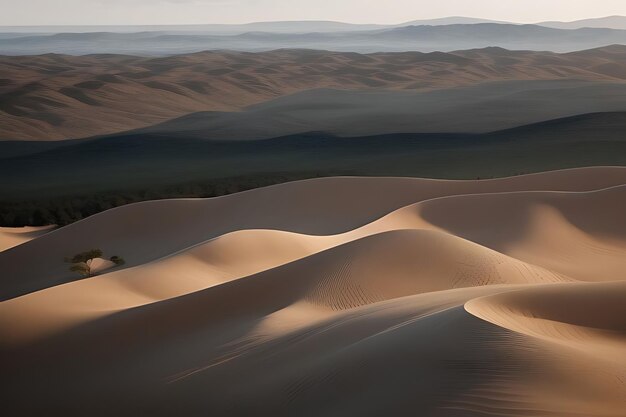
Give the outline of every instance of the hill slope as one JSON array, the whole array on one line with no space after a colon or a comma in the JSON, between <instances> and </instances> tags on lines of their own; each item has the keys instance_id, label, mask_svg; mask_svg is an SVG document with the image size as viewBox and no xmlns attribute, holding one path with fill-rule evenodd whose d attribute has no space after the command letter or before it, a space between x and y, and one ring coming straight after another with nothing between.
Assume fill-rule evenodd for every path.
<instances>
[{"instance_id":1,"label":"hill slope","mask_svg":"<svg viewBox=\"0 0 626 417\"><path fill-rule=\"evenodd\" d=\"M618 46L604 48L567 54L540 52L508 51L496 48L477 50L425 54L416 52L361 54L320 51L284 50L252 54L248 53L218 51L162 58L151 58L121 55L70 56L49 54L40 56L0 57L0 140L58 140L118 132L151 125L198 111L230 112L280 97L312 89L383 90L418 92L497 81L566 80L581 80L623 83L626 78L626 48ZM605 100L595 100L590 108L579 112L622 110L626 108L601 108L611 92L604 92ZM566 97L554 110L571 102L573 97ZM508 127L538 120L519 120ZM405 96L390 99L402 105ZM449 98L450 103L463 97L462 91L458 96ZM560 117L568 114L553 114L542 119ZM488 130L494 130L505 126L492 126ZM519 84L509 92L519 91ZM381 105L376 111L384 113ZM404 131L424 130L411 128Z\"/></svg>"},{"instance_id":2,"label":"hill slope","mask_svg":"<svg viewBox=\"0 0 626 417\"><path fill-rule=\"evenodd\" d=\"M53 223L65 224L106 209L130 202L159 198L201 196L216 196L292 180L334 175L361 175L414 176L461 179L489 178L547 170L599 165L626 166L626 113L598 113L571 117L485 134L404 134L343 138L323 133L311 133L257 141L214 141L177 136L173 133L167 136L140 134L87 140L60 142L58 147L50 149L49 142L32 142L28 150L21 147L22 142L5 142L0 144L0 152L18 155L0 160L0 219L4 226L39 225Z\"/></svg>"}]
</instances>

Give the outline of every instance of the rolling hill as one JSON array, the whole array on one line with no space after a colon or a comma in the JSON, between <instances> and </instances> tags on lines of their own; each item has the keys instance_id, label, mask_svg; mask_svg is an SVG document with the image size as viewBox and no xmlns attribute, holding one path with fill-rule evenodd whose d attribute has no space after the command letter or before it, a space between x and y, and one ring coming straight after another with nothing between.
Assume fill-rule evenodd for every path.
<instances>
[{"instance_id":1,"label":"rolling hill","mask_svg":"<svg viewBox=\"0 0 626 417\"><path fill-rule=\"evenodd\" d=\"M308 94L317 106L336 107L332 100L339 100L343 107L355 105L352 111L357 113L364 108L385 114L383 103L390 104L399 115L414 116L424 110L413 111L428 97L450 104L454 100L469 101L465 90L434 93L430 96L420 96L419 92L498 81L577 80L623 83L626 78L626 47L617 45L608 47L565 54L523 51L509 51L497 48L438 53L411 52L364 54L301 50L283 50L259 53L218 51L159 58L118 55L93 55L81 56L55 55L0 57L0 140L59 140L120 132L148 126L200 111L223 112L239 111L251 105L311 89L372 90L401 91L398 95L379 92L382 104L362 102L359 94L336 93L325 102L316 98L316 93ZM584 112L626 110L621 104L624 94L618 94L621 85L598 84L597 91L580 92L579 97L571 97L566 89L552 94L553 101L565 93L564 100L542 119L529 118L491 126L474 126L472 130L492 130ZM306 114L323 114L322 108L308 110L300 99L309 97L305 94L284 99L294 101ZM558 113L559 108L586 102L587 109ZM518 90L522 83L501 84L502 94ZM405 124L398 125L406 132L427 130ZM472 94L481 98L483 86L475 86ZM446 120L433 123L428 130L451 123ZM327 128L322 126L299 129L296 133ZM288 130L274 135L295 133ZM522 115L527 109L520 103ZM355 135L372 134L361 131Z\"/></svg>"},{"instance_id":2,"label":"rolling hill","mask_svg":"<svg viewBox=\"0 0 626 417\"><path fill-rule=\"evenodd\" d=\"M309 90L251 106L236 112L198 112L133 132L166 137L170 135L215 140L242 140L265 139L314 131L320 131L343 137L353 137L413 132L428 133L481 133L590 112L623 111L626 107L626 84L582 81L533 81L485 82L471 86L414 93L403 91L373 91Z\"/></svg>"}]
</instances>

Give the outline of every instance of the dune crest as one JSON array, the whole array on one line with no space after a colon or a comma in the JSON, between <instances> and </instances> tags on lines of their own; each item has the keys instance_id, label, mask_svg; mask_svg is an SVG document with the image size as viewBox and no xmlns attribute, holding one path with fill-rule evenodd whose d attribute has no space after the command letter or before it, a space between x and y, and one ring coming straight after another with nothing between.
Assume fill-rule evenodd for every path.
<instances>
[{"instance_id":1,"label":"dune crest","mask_svg":"<svg viewBox=\"0 0 626 417\"><path fill-rule=\"evenodd\" d=\"M16 228L0 227L0 252L1 252L36 238L54 229L56 226L43 226L41 227L26 227Z\"/></svg>"}]
</instances>

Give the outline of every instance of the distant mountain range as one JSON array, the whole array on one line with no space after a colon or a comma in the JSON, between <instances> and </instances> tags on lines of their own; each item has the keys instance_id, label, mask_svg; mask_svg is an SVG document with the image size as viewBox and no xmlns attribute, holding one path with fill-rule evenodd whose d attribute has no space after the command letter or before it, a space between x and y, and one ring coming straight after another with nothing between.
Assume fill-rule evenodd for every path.
<instances>
[{"instance_id":1,"label":"distant mountain range","mask_svg":"<svg viewBox=\"0 0 626 417\"><path fill-rule=\"evenodd\" d=\"M503 24L520 24L515 22L458 16L430 19L420 19L392 25L378 24L357 24L334 21L318 21L314 20L300 21L284 21L256 22L244 24L200 24L178 25L110 25L73 26L0 26L0 33L29 34L45 33L49 34L62 33L112 32L117 33L148 32L164 32L168 33L179 32L193 33L202 32L216 34L237 34L260 31L274 33L307 33L318 32L322 33L356 31L366 31L380 29L386 29L416 25L428 25L432 26L466 24L494 23ZM620 29L626 29L626 16L608 16L574 21L570 22L552 21L539 22L534 25L563 29L597 28Z\"/></svg>"},{"instance_id":2,"label":"distant mountain range","mask_svg":"<svg viewBox=\"0 0 626 417\"><path fill-rule=\"evenodd\" d=\"M546 52L512 51L498 48L428 53L413 52L362 54L306 50L282 50L258 53L219 51L156 58L124 55L93 55L83 56L53 55L0 57L0 139L57 140L107 134L149 126L194 113L211 111L212 115L185 121L185 127L173 130L190 132L197 129L203 137L248 139L313 130L326 130L341 133L335 127L341 124L346 134L355 135L389 131L483 131L588 111L626 110L626 46L615 46L564 54ZM485 103L492 98L519 93L513 101ZM520 117L487 117L491 111L499 115L505 109ZM531 100L528 91L544 90L550 87L546 93ZM457 109L458 116L450 117L441 108ZM530 110L536 116L523 118Z\"/></svg>"},{"instance_id":3,"label":"distant mountain range","mask_svg":"<svg viewBox=\"0 0 626 417\"><path fill-rule=\"evenodd\" d=\"M598 28L568 29L557 29L534 25L522 25L487 23L428 26L416 25L361 31L286 33L255 31L238 34L222 35L198 32L192 33L151 32L121 33L106 32L41 34L15 37L15 34L0 36L0 54L15 55L58 53L78 55L104 53L147 55L167 55L197 52L205 50L232 50L254 52L288 48L311 49L366 53L375 52L414 51L428 52L435 51L450 51L495 46L508 49L527 50L546 50L556 52L566 52L603 46L611 44L626 44L626 30Z\"/></svg>"},{"instance_id":4,"label":"distant mountain range","mask_svg":"<svg viewBox=\"0 0 626 417\"><path fill-rule=\"evenodd\" d=\"M580 20L569 22L550 21L538 23L536 24L543 26L562 29L598 28L605 28L622 30L626 30L626 16L611 16L607 17Z\"/></svg>"}]
</instances>

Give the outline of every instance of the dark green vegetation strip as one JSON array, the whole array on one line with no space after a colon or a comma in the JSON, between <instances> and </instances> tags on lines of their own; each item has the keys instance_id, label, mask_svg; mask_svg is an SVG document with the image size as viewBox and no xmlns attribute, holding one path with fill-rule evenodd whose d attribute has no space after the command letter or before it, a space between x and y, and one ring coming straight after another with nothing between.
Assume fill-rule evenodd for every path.
<instances>
[{"instance_id":1,"label":"dark green vegetation strip","mask_svg":"<svg viewBox=\"0 0 626 417\"><path fill-rule=\"evenodd\" d=\"M202 198L215 197L266 186L297 180L319 177L325 175L313 173L289 173L285 174L274 173L270 174L225 178L220 178L204 181L169 185L113 190L91 194L87 193L45 198L39 198L24 200L0 200L0 226L10 227L37 226L56 224L61 226L66 225L111 208L143 201L171 198Z\"/></svg>"}]
</instances>

